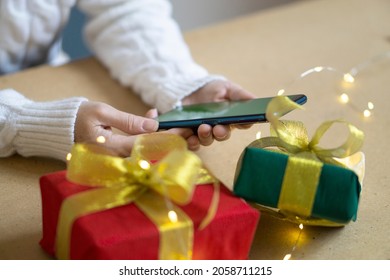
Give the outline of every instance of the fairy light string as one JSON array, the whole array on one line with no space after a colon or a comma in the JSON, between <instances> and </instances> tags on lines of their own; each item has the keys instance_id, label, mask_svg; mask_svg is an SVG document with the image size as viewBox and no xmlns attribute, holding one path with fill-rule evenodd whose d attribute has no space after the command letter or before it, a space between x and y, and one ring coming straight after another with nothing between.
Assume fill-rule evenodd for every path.
<instances>
[{"instance_id":1,"label":"fairy light string","mask_svg":"<svg viewBox=\"0 0 390 280\"><path fill-rule=\"evenodd\" d=\"M370 68L377 64L381 63L385 61L390 61L390 51L385 52L364 61L356 66L352 68L347 72L342 71L336 68L328 66L316 66L307 70L303 72L294 80L287 86L278 90L277 95L284 95L292 85L301 80L309 76L317 73L326 72L331 72L335 73L340 77L340 81L347 85L352 86L355 84L356 80L361 72L365 71ZM339 102L344 105L348 105L361 116L366 119L372 116L375 106L372 100L367 99L363 106L359 106L353 101L355 101L346 91L342 91L337 93Z\"/></svg>"},{"instance_id":2,"label":"fairy light string","mask_svg":"<svg viewBox=\"0 0 390 280\"><path fill-rule=\"evenodd\" d=\"M326 72L333 72L340 76L340 80L345 83L351 85L355 84L355 77L350 73L345 73L335 68L327 66L316 66L301 73L298 78L294 80L291 84L284 88L278 90L277 94L278 96L286 94L288 88L297 82L307 77L317 73ZM346 104L350 105L353 109L365 117L370 117L373 109L366 108L362 109L355 105L351 101L351 97L347 93L343 91L343 92L339 93L339 99L340 103L346 105ZM357 71L354 71L355 75L357 74ZM365 113L368 109L369 113ZM373 104L371 100L369 103Z\"/></svg>"},{"instance_id":3,"label":"fairy light string","mask_svg":"<svg viewBox=\"0 0 390 280\"><path fill-rule=\"evenodd\" d=\"M304 228L302 222L300 225L299 223L298 229L299 227L299 232L294 244L290 252L291 253L286 254L283 259L284 260L290 260L294 252L297 247L302 234L303 228Z\"/></svg>"}]
</instances>

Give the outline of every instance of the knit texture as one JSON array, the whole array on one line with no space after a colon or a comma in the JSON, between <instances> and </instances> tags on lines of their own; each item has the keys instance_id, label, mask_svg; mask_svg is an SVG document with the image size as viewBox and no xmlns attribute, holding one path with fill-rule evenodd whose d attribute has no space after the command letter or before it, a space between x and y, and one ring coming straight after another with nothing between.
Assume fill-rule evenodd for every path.
<instances>
[{"instance_id":1,"label":"knit texture","mask_svg":"<svg viewBox=\"0 0 390 280\"><path fill-rule=\"evenodd\" d=\"M0 90L0 157L5 157L17 153L23 156L39 156L55 158L64 161L74 142L74 128L77 112L81 102L85 101L85 98L77 97L55 101L47 102L34 102L26 98L19 93L11 89Z\"/></svg>"}]
</instances>

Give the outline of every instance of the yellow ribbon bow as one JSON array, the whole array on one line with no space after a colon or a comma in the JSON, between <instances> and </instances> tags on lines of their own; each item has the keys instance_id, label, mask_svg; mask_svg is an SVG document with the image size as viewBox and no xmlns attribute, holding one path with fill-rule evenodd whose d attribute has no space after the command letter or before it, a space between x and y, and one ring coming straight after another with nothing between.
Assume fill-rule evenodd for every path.
<instances>
[{"instance_id":1,"label":"yellow ribbon bow","mask_svg":"<svg viewBox=\"0 0 390 280\"><path fill-rule=\"evenodd\" d=\"M266 115L267 120L270 122L273 133L277 136L266 140L273 142L272 146L276 146L285 150L291 154L298 154L304 152L309 152L322 161L331 164L338 164L333 158L345 158L359 151L363 145L364 133L348 122L341 120L337 120L327 121L323 123L318 127L310 141L305 127L302 122L292 121L279 121L279 118L288 112L296 109L300 109L303 107L283 96L279 96L272 99L267 108ZM347 126L349 133L345 142L338 147L327 149L322 148L318 144L325 133L330 129L332 125L337 123L345 124Z\"/></svg>"},{"instance_id":2,"label":"yellow ribbon bow","mask_svg":"<svg viewBox=\"0 0 390 280\"><path fill-rule=\"evenodd\" d=\"M312 210L323 163L333 164L345 167L339 159L348 157L359 151L363 145L364 133L348 122L341 120L326 121L319 126L310 141L308 135L307 131L303 123L296 121L280 121L279 118L292 110L302 107L284 96L279 96L272 99L269 104L266 111L266 117L271 126L271 136L259 139L252 142L248 147L264 148L271 147L277 147L282 151L287 153L289 157L285 171L278 204L280 218L285 218L294 222L316 225L339 226L340 224L320 219L315 219L310 217ZM344 142L339 146L334 148L326 149L319 146L320 140L327 131L336 123L340 123L346 125L348 129L348 135ZM274 211L260 206L262 210L275 214ZM237 166L238 170L241 168L242 154Z\"/></svg>"},{"instance_id":3,"label":"yellow ribbon bow","mask_svg":"<svg viewBox=\"0 0 390 280\"><path fill-rule=\"evenodd\" d=\"M156 133L138 136L133 148L131 157L126 159L109 155L101 146L87 144L74 144L67 170L67 180L78 184L99 187L70 196L62 204L57 228L56 247L56 254L59 259L69 259L71 229L75 220L81 216L132 203L136 204L158 228L160 234L159 259L190 259L192 254L193 234L193 225L191 219L178 207L173 202L180 205L188 204L191 199L196 183L214 182L215 187L217 182L202 166L201 160L193 153L187 150L187 145L184 139L176 135ZM214 216L218 202L218 196L214 195L208 212L200 227L205 227ZM214 194L219 190L215 188ZM203 173L203 177L198 176Z\"/></svg>"}]
</instances>

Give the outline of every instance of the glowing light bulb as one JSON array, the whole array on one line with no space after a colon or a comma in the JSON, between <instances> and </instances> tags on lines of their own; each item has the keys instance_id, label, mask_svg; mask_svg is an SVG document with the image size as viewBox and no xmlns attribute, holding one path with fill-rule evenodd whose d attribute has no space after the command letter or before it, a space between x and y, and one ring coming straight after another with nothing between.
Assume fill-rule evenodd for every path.
<instances>
[{"instance_id":1,"label":"glowing light bulb","mask_svg":"<svg viewBox=\"0 0 390 280\"><path fill-rule=\"evenodd\" d=\"M178 219L177 215L175 211L172 210L168 212L168 217L171 222L175 223L179 220Z\"/></svg>"},{"instance_id":2,"label":"glowing light bulb","mask_svg":"<svg viewBox=\"0 0 390 280\"><path fill-rule=\"evenodd\" d=\"M286 254L284 258L282 259L285 260L289 260L291 258L291 254Z\"/></svg>"},{"instance_id":3,"label":"glowing light bulb","mask_svg":"<svg viewBox=\"0 0 390 280\"><path fill-rule=\"evenodd\" d=\"M300 224L299 227L302 231L303 228L303 224Z\"/></svg>"},{"instance_id":4,"label":"glowing light bulb","mask_svg":"<svg viewBox=\"0 0 390 280\"><path fill-rule=\"evenodd\" d=\"M69 161L71 160L72 154L70 153L68 153L66 157L66 160Z\"/></svg>"},{"instance_id":5,"label":"glowing light bulb","mask_svg":"<svg viewBox=\"0 0 390 280\"><path fill-rule=\"evenodd\" d=\"M349 97L346 93L342 93L340 96L340 101L345 104L349 102Z\"/></svg>"},{"instance_id":6,"label":"glowing light bulb","mask_svg":"<svg viewBox=\"0 0 390 280\"><path fill-rule=\"evenodd\" d=\"M344 81L348 83L353 83L355 79L354 78L350 73L346 73L345 75L344 73Z\"/></svg>"},{"instance_id":7,"label":"glowing light bulb","mask_svg":"<svg viewBox=\"0 0 390 280\"><path fill-rule=\"evenodd\" d=\"M367 118L371 116L371 111L367 109L363 111L364 118L365 117Z\"/></svg>"},{"instance_id":8,"label":"glowing light bulb","mask_svg":"<svg viewBox=\"0 0 390 280\"><path fill-rule=\"evenodd\" d=\"M261 131L258 131L256 134L256 139L260 139L261 137Z\"/></svg>"},{"instance_id":9,"label":"glowing light bulb","mask_svg":"<svg viewBox=\"0 0 390 280\"><path fill-rule=\"evenodd\" d=\"M277 94L279 96L283 95L285 92L285 90L284 89L280 89Z\"/></svg>"},{"instance_id":10,"label":"glowing light bulb","mask_svg":"<svg viewBox=\"0 0 390 280\"><path fill-rule=\"evenodd\" d=\"M368 104L367 105L370 110L373 110L374 108L374 104L372 102L368 102Z\"/></svg>"},{"instance_id":11,"label":"glowing light bulb","mask_svg":"<svg viewBox=\"0 0 390 280\"><path fill-rule=\"evenodd\" d=\"M149 169L150 167L150 165L148 161L144 160L140 160L138 163L141 168L145 170Z\"/></svg>"},{"instance_id":12,"label":"glowing light bulb","mask_svg":"<svg viewBox=\"0 0 390 280\"><path fill-rule=\"evenodd\" d=\"M99 136L96 138L96 142L99 143L105 143L106 141L105 137L103 136Z\"/></svg>"}]
</instances>

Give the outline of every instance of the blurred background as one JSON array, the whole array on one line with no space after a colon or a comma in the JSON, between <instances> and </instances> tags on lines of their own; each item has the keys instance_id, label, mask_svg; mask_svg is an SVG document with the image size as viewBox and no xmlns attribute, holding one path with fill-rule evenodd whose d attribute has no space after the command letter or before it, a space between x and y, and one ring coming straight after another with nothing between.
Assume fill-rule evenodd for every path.
<instances>
[{"instance_id":1,"label":"blurred background","mask_svg":"<svg viewBox=\"0 0 390 280\"><path fill-rule=\"evenodd\" d=\"M251 13L261 10L302 0L211 0L171 0L173 7L173 16L179 24L183 32L202 27ZM64 29L63 46L65 52L69 54L72 59L78 59L91 55L84 43L82 35L82 28L86 19L84 15L75 7L72 11L68 26Z\"/></svg>"}]
</instances>

